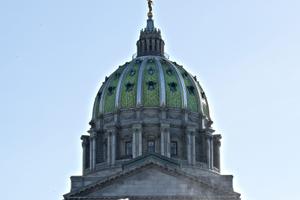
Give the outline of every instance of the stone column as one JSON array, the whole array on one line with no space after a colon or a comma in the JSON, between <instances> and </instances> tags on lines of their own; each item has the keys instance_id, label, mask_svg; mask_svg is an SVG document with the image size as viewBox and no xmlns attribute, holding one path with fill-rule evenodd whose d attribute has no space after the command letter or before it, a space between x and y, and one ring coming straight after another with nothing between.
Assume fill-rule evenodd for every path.
<instances>
[{"instance_id":1,"label":"stone column","mask_svg":"<svg viewBox=\"0 0 300 200\"><path fill-rule=\"evenodd\" d=\"M214 162L214 158L213 155L214 157L213 151L214 153L213 137L210 137L210 169L214 169L214 165L213 160Z\"/></svg>"},{"instance_id":2,"label":"stone column","mask_svg":"<svg viewBox=\"0 0 300 200\"><path fill-rule=\"evenodd\" d=\"M161 155L165 156L165 139L164 130L161 129L160 139L160 143L161 147L160 146L161 151Z\"/></svg>"},{"instance_id":3,"label":"stone column","mask_svg":"<svg viewBox=\"0 0 300 200\"><path fill-rule=\"evenodd\" d=\"M170 133L169 129L168 129L165 135L166 137L166 143L165 147L166 149L165 150L166 152L166 156L170 158L171 156L171 144L170 137Z\"/></svg>"},{"instance_id":4,"label":"stone column","mask_svg":"<svg viewBox=\"0 0 300 200\"><path fill-rule=\"evenodd\" d=\"M114 130L111 134L111 143L112 141L111 148L112 146L111 155L111 164L114 165L115 165L116 157L116 133Z\"/></svg>"},{"instance_id":5,"label":"stone column","mask_svg":"<svg viewBox=\"0 0 300 200\"><path fill-rule=\"evenodd\" d=\"M191 127L188 127L186 131L187 132L186 136L187 134L187 156L188 164L190 164L194 165L196 162L196 152L195 135L195 128Z\"/></svg>"},{"instance_id":6,"label":"stone column","mask_svg":"<svg viewBox=\"0 0 300 200\"><path fill-rule=\"evenodd\" d=\"M132 154L133 158L135 158L142 155L142 125L140 124L136 124L132 126Z\"/></svg>"},{"instance_id":7,"label":"stone column","mask_svg":"<svg viewBox=\"0 0 300 200\"><path fill-rule=\"evenodd\" d=\"M138 139L139 137L138 142L139 140L138 147L138 156L142 156L142 127L140 124L140 128L138 132Z\"/></svg>"},{"instance_id":8,"label":"stone column","mask_svg":"<svg viewBox=\"0 0 300 200\"><path fill-rule=\"evenodd\" d=\"M136 145L137 147L137 142L136 133L133 127L132 138L132 158L136 158L137 156L137 152L136 149L137 151Z\"/></svg>"},{"instance_id":9,"label":"stone column","mask_svg":"<svg viewBox=\"0 0 300 200\"><path fill-rule=\"evenodd\" d=\"M211 167L211 158L210 155L211 157L210 150L210 143L211 145L210 140L210 136L209 135L205 135L206 145L206 157L207 163L209 170Z\"/></svg>"},{"instance_id":10,"label":"stone column","mask_svg":"<svg viewBox=\"0 0 300 200\"><path fill-rule=\"evenodd\" d=\"M169 132L170 125L168 124L161 124L161 134L160 139L161 137L160 145L161 143L161 155L165 156L170 158L171 157L170 146L171 148L170 135L170 130Z\"/></svg>"},{"instance_id":11,"label":"stone column","mask_svg":"<svg viewBox=\"0 0 300 200\"><path fill-rule=\"evenodd\" d=\"M96 159L96 132L91 132L90 135L90 169L93 171L95 169Z\"/></svg>"},{"instance_id":12,"label":"stone column","mask_svg":"<svg viewBox=\"0 0 300 200\"><path fill-rule=\"evenodd\" d=\"M88 158L86 157L87 151L87 146L89 138L89 136L81 136L82 144L83 153L82 156L83 156L82 159L82 167L83 173L84 175L84 170L88 168L88 166L86 166L86 161Z\"/></svg>"},{"instance_id":13,"label":"stone column","mask_svg":"<svg viewBox=\"0 0 300 200\"><path fill-rule=\"evenodd\" d=\"M191 164L191 136L189 132L186 134L186 139L187 153L187 158L188 164Z\"/></svg>"},{"instance_id":14,"label":"stone column","mask_svg":"<svg viewBox=\"0 0 300 200\"><path fill-rule=\"evenodd\" d=\"M112 150L111 145L111 133L109 132L107 132L107 164L110 165L111 161L111 148Z\"/></svg>"},{"instance_id":15,"label":"stone column","mask_svg":"<svg viewBox=\"0 0 300 200\"><path fill-rule=\"evenodd\" d=\"M107 163L110 165L115 165L116 157L116 147L117 143L116 138L116 130L115 128L111 128L106 132L108 132L107 137L108 137L107 140Z\"/></svg>"},{"instance_id":16,"label":"stone column","mask_svg":"<svg viewBox=\"0 0 300 200\"><path fill-rule=\"evenodd\" d=\"M192 155L190 156L192 156L191 160L193 165L197 164L196 163L196 147L195 136L195 132L192 132L191 137L191 151Z\"/></svg>"},{"instance_id":17,"label":"stone column","mask_svg":"<svg viewBox=\"0 0 300 200\"><path fill-rule=\"evenodd\" d=\"M220 141L222 137L220 136L222 135L214 135L213 139L214 141L214 167L215 167L220 170L220 151L221 141Z\"/></svg>"}]
</instances>

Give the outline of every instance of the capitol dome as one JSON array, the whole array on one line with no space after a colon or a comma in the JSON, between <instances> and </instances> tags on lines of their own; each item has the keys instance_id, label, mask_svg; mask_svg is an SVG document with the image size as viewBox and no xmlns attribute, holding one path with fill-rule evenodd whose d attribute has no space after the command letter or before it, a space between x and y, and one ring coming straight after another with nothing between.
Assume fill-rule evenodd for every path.
<instances>
[{"instance_id":1,"label":"capitol dome","mask_svg":"<svg viewBox=\"0 0 300 200\"><path fill-rule=\"evenodd\" d=\"M95 100L91 122L90 137L86 136L82 138L88 146L86 158L85 172L88 173L99 170L106 166L121 164L127 161L150 153L165 156L186 164L208 169L219 171L219 143L220 135L213 135L214 130L211 129L212 121L210 117L208 102L205 93L197 80L196 76L193 76L177 63L169 60L164 51L164 43L159 29L155 28L152 14L149 14L146 28L141 30L139 39L136 44L137 48L136 56L130 61L120 66L109 76L105 80L98 92ZM212 146L216 146L214 151Z\"/></svg>"},{"instance_id":2,"label":"capitol dome","mask_svg":"<svg viewBox=\"0 0 300 200\"><path fill-rule=\"evenodd\" d=\"M152 13L152 0L148 0L149 11L146 29L141 30L139 39L137 43L137 53L130 61L119 66L110 76L106 77L96 96L94 104L91 125L87 135L82 135L83 176L71 176L71 192L63 196L65 200L81 200L85 199L114 200L122 199L145 200L176 200L181 199L198 200L202 199L213 200L240 200L240 195L232 190L232 176L220 175L220 157L221 135L214 133L210 116L208 102L205 94L196 77L192 75L179 64L169 60L164 51L164 43L159 29L155 28Z\"/></svg>"},{"instance_id":3,"label":"capitol dome","mask_svg":"<svg viewBox=\"0 0 300 200\"><path fill-rule=\"evenodd\" d=\"M147 27L141 31L140 38L137 43L137 56L130 61L118 67L110 76L106 77L105 81L98 92L95 100L93 112L92 122L102 117L115 113L126 112L129 110L138 110L151 108L154 109L179 111L183 113L193 113L193 115L197 115L208 123L211 123L207 99L205 93L197 80L196 76L193 76L180 65L168 59L164 52L164 41L162 40L160 30L155 28L153 18L149 18L147 22Z\"/></svg>"}]
</instances>

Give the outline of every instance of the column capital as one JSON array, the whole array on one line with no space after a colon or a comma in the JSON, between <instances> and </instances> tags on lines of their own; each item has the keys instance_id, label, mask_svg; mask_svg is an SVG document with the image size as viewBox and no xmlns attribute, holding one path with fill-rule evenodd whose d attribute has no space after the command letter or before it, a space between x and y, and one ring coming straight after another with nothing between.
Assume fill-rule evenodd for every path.
<instances>
[{"instance_id":1,"label":"column capital","mask_svg":"<svg viewBox=\"0 0 300 200\"><path fill-rule=\"evenodd\" d=\"M82 135L80 139L84 142L88 140L90 136L86 135Z\"/></svg>"},{"instance_id":2,"label":"column capital","mask_svg":"<svg viewBox=\"0 0 300 200\"><path fill-rule=\"evenodd\" d=\"M213 135L213 139L218 141L222 139L222 136L219 134L215 134L217 135Z\"/></svg>"},{"instance_id":3,"label":"column capital","mask_svg":"<svg viewBox=\"0 0 300 200\"><path fill-rule=\"evenodd\" d=\"M133 131L135 131L136 132L141 130L142 128L142 124L138 123L140 124L133 124L132 127Z\"/></svg>"},{"instance_id":4,"label":"column capital","mask_svg":"<svg viewBox=\"0 0 300 200\"><path fill-rule=\"evenodd\" d=\"M196 127L194 126L187 126L186 129L186 134L188 134L195 135L196 131Z\"/></svg>"},{"instance_id":5,"label":"column capital","mask_svg":"<svg viewBox=\"0 0 300 200\"><path fill-rule=\"evenodd\" d=\"M201 129L200 132L210 134L212 134L216 131L214 129L210 128L204 128L206 129Z\"/></svg>"},{"instance_id":6,"label":"column capital","mask_svg":"<svg viewBox=\"0 0 300 200\"><path fill-rule=\"evenodd\" d=\"M115 126L110 126L106 128L105 133L108 134L116 133L117 131L117 127Z\"/></svg>"},{"instance_id":7,"label":"column capital","mask_svg":"<svg viewBox=\"0 0 300 200\"><path fill-rule=\"evenodd\" d=\"M170 124L166 123L161 123L160 126L161 132L168 132L170 127Z\"/></svg>"},{"instance_id":8,"label":"column capital","mask_svg":"<svg viewBox=\"0 0 300 200\"><path fill-rule=\"evenodd\" d=\"M89 140L90 137L86 135L82 135L81 137L82 143L82 147L84 147L88 144Z\"/></svg>"},{"instance_id":9,"label":"column capital","mask_svg":"<svg viewBox=\"0 0 300 200\"><path fill-rule=\"evenodd\" d=\"M97 136L97 132L93 131L94 132L90 132L90 139L92 139L96 137Z\"/></svg>"},{"instance_id":10,"label":"column capital","mask_svg":"<svg viewBox=\"0 0 300 200\"><path fill-rule=\"evenodd\" d=\"M205 139L207 140L211 140L213 137L211 134L205 133L203 134Z\"/></svg>"},{"instance_id":11,"label":"column capital","mask_svg":"<svg viewBox=\"0 0 300 200\"><path fill-rule=\"evenodd\" d=\"M219 141L223 138L222 137L219 133L218 135L213 135L213 141L219 146L221 146L221 141Z\"/></svg>"}]
</instances>

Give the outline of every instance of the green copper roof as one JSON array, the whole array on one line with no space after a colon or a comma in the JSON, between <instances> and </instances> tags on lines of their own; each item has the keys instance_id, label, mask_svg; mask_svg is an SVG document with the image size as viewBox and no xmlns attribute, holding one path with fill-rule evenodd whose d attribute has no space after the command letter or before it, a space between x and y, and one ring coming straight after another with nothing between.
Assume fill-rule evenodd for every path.
<instances>
[{"instance_id":1,"label":"green copper roof","mask_svg":"<svg viewBox=\"0 0 300 200\"><path fill-rule=\"evenodd\" d=\"M111 113L115 112L119 109L129 109L139 107L162 107L180 109L185 109L191 112L200 113L209 118L209 111L207 99L198 81L181 66L174 62L172 62L163 57L157 56L143 56L135 59L118 68L113 74L109 76L100 89L96 97L93 112L93 118L96 118L103 114Z\"/></svg>"}]
</instances>

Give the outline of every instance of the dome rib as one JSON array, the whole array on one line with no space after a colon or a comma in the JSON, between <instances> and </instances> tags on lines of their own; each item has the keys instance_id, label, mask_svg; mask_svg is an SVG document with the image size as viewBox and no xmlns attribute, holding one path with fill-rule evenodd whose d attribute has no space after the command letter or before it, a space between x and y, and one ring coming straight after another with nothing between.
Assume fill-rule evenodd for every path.
<instances>
[{"instance_id":1,"label":"dome rib","mask_svg":"<svg viewBox=\"0 0 300 200\"><path fill-rule=\"evenodd\" d=\"M181 74L177 68L173 63L166 59L165 59L170 65L171 66L173 67L176 73L178 80L180 84L180 86L182 93L182 108L187 109L187 92L185 86L185 84L183 78Z\"/></svg>"},{"instance_id":2,"label":"dome rib","mask_svg":"<svg viewBox=\"0 0 300 200\"><path fill-rule=\"evenodd\" d=\"M143 60L141 66L139 67L139 71L137 85L137 95L136 106L139 107L142 105L143 85L143 74L145 66L148 61L148 57L144 59Z\"/></svg>"},{"instance_id":3,"label":"dome rib","mask_svg":"<svg viewBox=\"0 0 300 200\"><path fill-rule=\"evenodd\" d=\"M112 76L110 76L106 82L104 84L103 91L101 95L99 106L99 113L102 114L104 113L104 107L105 101L104 103L105 99L105 94L107 90L108 85L109 86L112 79Z\"/></svg>"},{"instance_id":4,"label":"dome rib","mask_svg":"<svg viewBox=\"0 0 300 200\"><path fill-rule=\"evenodd\" d=\"M98 111L97 111L99 108L98 104L99 102L99 95L101 99L101 96L99 94L102 88L101 87L95 99L94 105L93 108L92 119L98 118L97 117Z\"/></svg>"},{"instance_id":5,"label":"dome rib","mask_svg":"<svg viewBox=\"0 0 300 200\"><path fill-rule=\"evenodd\" d=\"M160 105L161 107L165 107L166 105L166 90L165 79L162 67L159 59L156 56L155 60L156 64L157 65L159 70L160 88Z\"/></svg>"}]
</instances>

